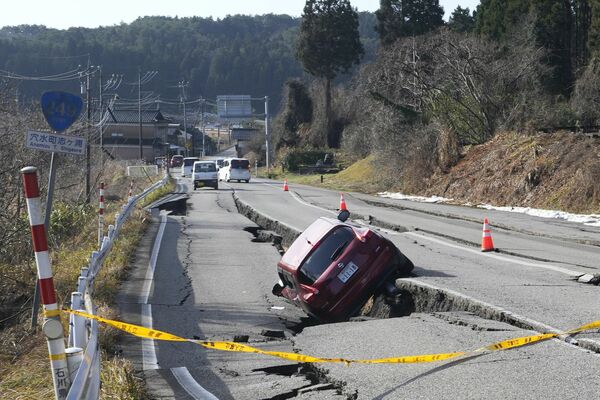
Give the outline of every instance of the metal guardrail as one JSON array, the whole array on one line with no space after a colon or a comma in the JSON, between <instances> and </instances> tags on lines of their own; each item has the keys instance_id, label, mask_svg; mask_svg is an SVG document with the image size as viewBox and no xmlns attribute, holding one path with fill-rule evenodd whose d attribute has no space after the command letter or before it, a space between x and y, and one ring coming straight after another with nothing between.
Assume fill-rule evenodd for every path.
<instances>
[{"instance_id":1,"label":"metal guardrail","mask_svg":"<svg viewBox=\"0 0 600 400\"><path fill-rule=\"evenodd\" d=\"M99 398L100 390L100 367L101 357L98 340L98 323L78 316L71 315L69 321L69 328L67 358L73 364L73 368L69 368L71 372L71 386L67 396L67 400L95 400ZM93 302L94 285L95 279L119 234L120 230L138 202L155 190L165 185L168 181L168 175L165 175L161 181L157 182L137 195L130 197L127 203L122 208L121 213L117 214L114 225L109 226L107 235L103 239L99 250L92 252L88 265L82 268L78 280L77 291L72 293L71 300L71 307L75 310L81 310L96 316L96 307Z\"/></svg>"}]
</instances>

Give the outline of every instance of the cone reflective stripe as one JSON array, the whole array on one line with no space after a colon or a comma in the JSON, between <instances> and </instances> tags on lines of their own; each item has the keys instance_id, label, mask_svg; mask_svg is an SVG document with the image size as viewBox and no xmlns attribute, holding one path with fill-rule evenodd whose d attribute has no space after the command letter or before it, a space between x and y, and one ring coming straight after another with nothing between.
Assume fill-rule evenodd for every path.
<instances>
[{"instance_id":1,"label":"cone reflective stripe","mask_svg":"<svg viewBox=\"0 0 600 400\"><path fill-rule=\"evenodd\" d=\"M347 208L343 193L341 193L340 196L340 205L339 209L340 211L345 210L347 210Z\"/></svg>"},{"instance_id":2,"label":"cone reflective stripe","mask_svg":"<svg viewBox=\"0 0 600 400\"><path fill-rule=\"evenodd\" d=\"M484 219L483 228L483 233L482 238L481 251L485 252L494 250L494 246L489 225L488 219L486 218Z\"/></svg>"},{"instance_id":3,"label":"cone reflective stripe","mask_svg":"<svg viewBox=\"0 0 600 400\"><path fill-rule=\"evenodd\" d=\"M70 381L65 352L64 334L60 318L53 281L52 271L48 251L47 241L39 194L39 188L37 176L37 169L33 167L26 167L21 170L31 229L33 247L35 255L41 298L44 310L44 319L43 330L46 335L53 374L53 380L55 391L55 398L60 399L65 399L70 386Z\"/></svg>"},{"instance_id":4,"label":"cone reflective stripe","mask_svg":"<svg viewBox=\"0 0 600 400\"><path fill-rule=\"evenodd\" d=\"M99 195L99 199L98 220L98 246L102 245L104 226L104 182L100 182Z\"/></svg>"},{"instance_id":5,"label":"cone reflective stripe","mask_svg":"<svg viewBox=\"0 0 600 400\"><path fill-rule=\"evenodd\" d=\"M288 182L288 180L286 179L284 180L283 191L289 191Z\"/></svg>"}]
</instances>

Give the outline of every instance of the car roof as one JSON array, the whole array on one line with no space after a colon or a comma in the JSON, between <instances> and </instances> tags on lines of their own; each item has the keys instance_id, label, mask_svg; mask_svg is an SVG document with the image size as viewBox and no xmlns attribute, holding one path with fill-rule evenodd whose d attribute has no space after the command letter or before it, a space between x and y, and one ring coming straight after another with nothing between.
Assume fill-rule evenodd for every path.
<instances>
[{"instance_id":1,"label":"car roof","mask_svg":"<svg viewBox=\"0 0 600 400\"><path fill-rule=\"evenodd\" d=\"M347 225L336 219L321 217L315 221L301 233L299 237L292 244L282 258L281 261L293 269L297 269L315 245L329 232L334 228L338 226L345 226Z\"/></svg>"},{"instance_id":2,"label":"car roof","mask_svg":"<svg viewBox=\"0 0 600 400\"><path fill-rule=\"evenodd\" d=\"M205 163L208 164L213 164L216 162L213 160L200 160L193 163L196 164Z\"/></svg>"},{"instance_id":3,"label":"car roof","mask_svg":"<svg viewBox=\"0 0 600 400\"><path fill-rule=\"evenodd\" d=\"M199 158L197 157L185 157L184 160L194 159L199 160Z\"/></svg>"}]
</instances>

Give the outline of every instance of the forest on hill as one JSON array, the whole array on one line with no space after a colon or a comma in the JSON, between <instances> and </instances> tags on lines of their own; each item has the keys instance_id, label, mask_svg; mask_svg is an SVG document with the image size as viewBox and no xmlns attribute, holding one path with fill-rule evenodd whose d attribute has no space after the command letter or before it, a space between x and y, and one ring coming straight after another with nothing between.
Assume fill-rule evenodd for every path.
<instances>
[{"instance_id":1,"label":"forest on hill","mask_svg":"<svg viewBox=\"0 0 600 400\"><path fill-rule=\"evenodd\" d=\"M338 149L352 160L371 159L382 190L397 190L406 193L435 193L443 196L450 186L434 186L438 179L459 167L470 149L484 144L505 131L526 135L564 130L585 139L584 132L597 131L600 124L600 0L482 0L475 11L457 6L446 23L439 0L381 0L375 24L380 46L373 62L362 63L349 83L328 88L327 80L338 71L313 65L314 54L323 48L335 48L337 44L304 45L301 55L304 67L317 79L310 81L291 81L286 84L283 109L274 123L279 161L285 166L302 156L303 149ZM527 154L533 159L512 170L515 191L503 196L527 203L536 189L551 181L551 177L570 164L547 158L543 146L536 146ZM582 146L578 157L591 161L589 166L570 176L571 181L561 187L581 187L580 197L567 203L557 198L550 206L576 208L575 202L597 211L600 203L600 163L593 146ZM344 0L307 0L300 38L318 39L322 24L334 19L327 14L349 14L327 6L335 2L343 10ZM491 173L487 180L501 185L508 177ZM360 64L360 47L345 45L355 51L354 65ZM469 194L470 181L458 180L463 193ZM335 54L319 55L320 60L336 60ZM498 200L491 191L484 193L492 204ZM559 192L560 187L549 187L543 193ZM353 35L345 28L342 38ZM506 162L513 153L508 145ZM335 67L344 68L341 57Z\"/></svg>"},{"instance_id":2,"label":"forest on hill","mask_svg":"<svg viewBox=\"0 0 600 400\"><path fill-rule=\"evenodd\" d=\"M303 68L294 55L300 19L284 15L268 15L258 16L233 15L222 19L200 18L142 17L131 23L95 28L74 28L59 30L33 25L25 25L0 28L0 76L9 73L38 77L54 75L89 65L101 66L105 82L113 75L123 75L123 82L136 83L139 71L158 71L157 77L143 87L146 92L150 90L164 98L178 98L180 93L177 84L183 80L187 81L186 96L191 99L202 97L210 99L223 94L249 94L253 96L271 96L273 108L278 109L282 85L288 78L303 78ZM37 99L44 90L56 88L79 91L80 82L76 80L71 82L21 81L18 86L19 93L23 96ZM375 18L374 13L359 13L361 39L367 50L365 60L373 59L378 42L374 28ZM137 87L122 85L119 93L125 97L137 97Z\"/></svg>"}]
</instances>

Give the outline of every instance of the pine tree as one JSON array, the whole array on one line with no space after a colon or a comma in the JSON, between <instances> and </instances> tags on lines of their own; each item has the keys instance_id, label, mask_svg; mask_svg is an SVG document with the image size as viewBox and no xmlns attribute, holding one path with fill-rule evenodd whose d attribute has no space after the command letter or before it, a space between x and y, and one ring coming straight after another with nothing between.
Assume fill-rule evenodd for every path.
<instances>
[{"instance_id":1,"label":"pine tree","mask_svg":"<svg viewBox=\"0 0 600 400\"><path fill-rule=\"evenodd\" d=\"M589 0L591 11L591 19L588 37L588 48L590 53L590 57L594 58L598 58L600 55L600 0Z\"/></svg>"},{"instance_id":2,"label":"pine tree","mask_svg":"<svg viewBox=\"0 0 600 400\"><path fill-rule=\"evenodd\" d=\"M475 19L471 14L469 8L462 8L461 6L457 6L457 7L452 13L449 19L448 25L453 31L458 32L464 33L473 31L475 24Z\"/></svg>"},{"instance_id":3,"label":"pine tree","mask_svg":"<svg viewBox=\"0 0 600 400\"><path fill-rule=\"evenodd\" d=\"M544 85L549 92L553 94L569 94L573 83L573 73L571 61L571 37L573 22L573 16L570 0L532 0L532 5L531 9L536 18L535 27L536 41L548 51L547 64L552 68L551 72L544 77L543 81Z\"/></svg>"},{"instance_id":4,"label":"pine tree","mask_svg":"<svg viewBox=\"0 0 600 400\"><path fill-rule=\"evenodd\" d=\"M436 29L444 24L443 18L444 12L443 8L439 5L439 0L380 0L380 8L376 13L378 24L377 22L376 30L379 34L382 45L388 45L392 43L397 39L401 37L420 35Z\"/></svg>"},{"instance_id":5,"label":"pine tree","mask_svg":"<svg viewBox=\"0 0 600 400\"><path fill-rule=\"evenodd\" d=\"M364 51L360 40L358 28L358 14L351 6L349 0L307 0L303 13L297 49L297 57L302 63L306 71L312 75L323 79L325 84L325 114L328 146L334 148L339 147L339 136L331 127L331 81L340 73L348 72L353 65L358 64Z\"/></svg>"},{"instance_id":6,"label":"pine tree","mask_svg":"<svg viewBox=\"0 0 600 400\"><path fill-rule=\"evenodd\" d=\"M528 15L530 6L530 0L481 0L481 2L477 7L475 21L475 31L478 33L493 39L500 40L504 38L511 27L520 22Z\"/></svg>"}]
</instances>

